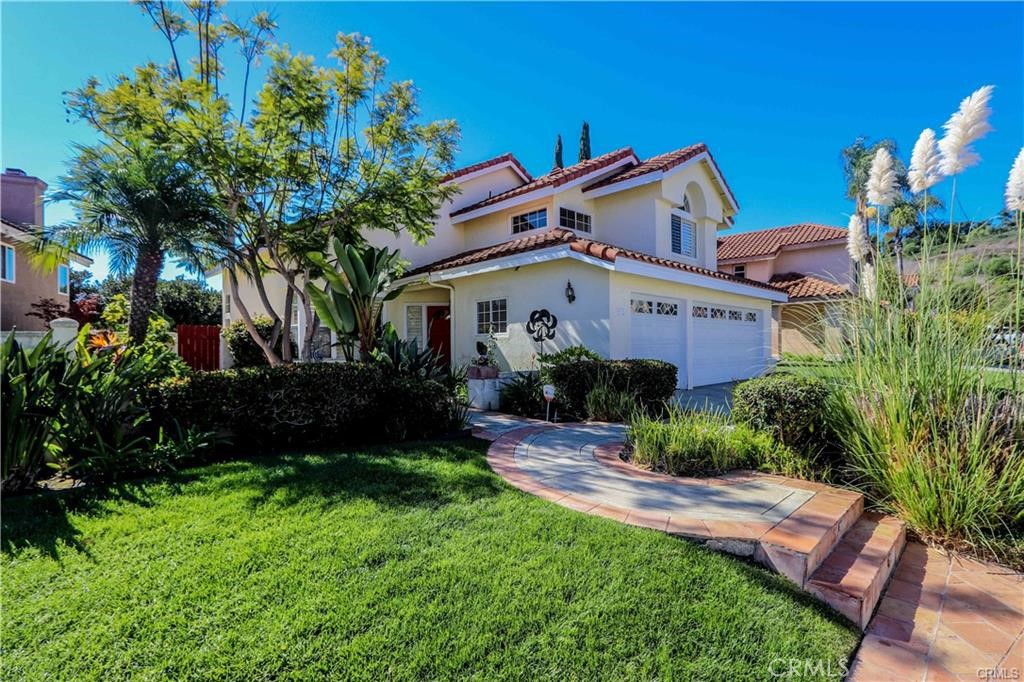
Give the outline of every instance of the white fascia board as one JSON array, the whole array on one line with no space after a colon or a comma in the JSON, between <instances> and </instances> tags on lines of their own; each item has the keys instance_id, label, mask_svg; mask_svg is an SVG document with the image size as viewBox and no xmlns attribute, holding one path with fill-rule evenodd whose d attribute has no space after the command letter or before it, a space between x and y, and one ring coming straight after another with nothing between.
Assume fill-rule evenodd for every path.
<instances>
[{"instance_id":1,"label":"white fascia board","mask_svg":"<svg viewBox=\"0 0 1024 682\"><path fill-rule=\"evenodd\" d=\"M524 174L517 165L508 160L503 162L492 166L486 167L457 177L450 180L445 184L459 184L507 168L509 168L526 183L532 180Z\"/></svg>"},{"instance_id":2,"label":"white fascia board","mask_svg":"<svg viewBox=\"0 0 1024 682\"><path fill-rule=\"evenodd\" d=\"M767 289L681 270L675 268L648 263L628 258L620 255L616 260L615 271L725 292L745 296L780 302L785 302L789 299L786 293Z\"/></svg>"},{"instance_id":3,"label":"white fascia board","mask_svg":"<svg viewBox=\"0 0 1024 682\"><path fill-rule=\"evenodd\" d=\"M729 189L717 166L711 157L708 152L702 152L696 156L677 166L666 172L665 175L669 176L681 171L699 162L706 162L706 166L710 171L721 189L722 194L728 199L732 206L734 213L739 211L738 203L735 197Z\"/></svg>"},{"instance_id":4,"label":"white fascia board","mask_svg":"<svg viewBox=\"0 0 1024 682\"><path fill-rule=\"evenodd\" d=\"M628 156L614 163L566 183L556 186L546 186L466 213L450 217L451 224L455 224L503 210L514 206L527 203L559 193L581 184L594 181L595 176L613 171L629 163L638 161L635 156Z\"/></svg>"}]
</instances>

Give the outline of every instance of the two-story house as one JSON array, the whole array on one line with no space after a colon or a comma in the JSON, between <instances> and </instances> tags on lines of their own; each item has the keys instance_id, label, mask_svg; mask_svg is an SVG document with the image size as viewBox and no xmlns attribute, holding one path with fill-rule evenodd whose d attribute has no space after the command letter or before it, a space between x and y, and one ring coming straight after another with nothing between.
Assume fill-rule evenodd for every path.
<instances>
[{"instance_id":1,"label":"two-story house","mask_svg":"<svg viewBox=\"0 0 1024 682\"><path fill-rule=\"evenodd\" d=\"M0 177L0 271L0 331L8 331L14 328L25 331L44 331L48 327L41 318L28 315L33 312L32 305L44 299L52 299L67 309L70 303L70 263L90 265L93 260L73 252L69 262L58 264L55 270L41 269L31 262L32 242L36 230L44 224L43 196L47 186L41 179L28 175L22 170L8 168Z\"/></svg>"},{"instance_id":2,"label":"two-story house","mask_svg":"<svg viewBox=\"0 0 1024 682\"><path fill-rule=\"evenodd\" d=\"M458 184L460 192L440 208L432 240L417 246L408 235L377 232L366 235L372 244L397 248L410 263L403 294L385 304L384 315L406 339L421 339L455 364L467 363L477 355L478 342L492 343L503 371L536 369L536 355L580 343L608 358L660 358L679 366L679 387L696 386L747 378L761 373L771 360L771 304L787 301L787 293L770 284L719 272L717 257L718 232L728 227L739 206L707 146L698 144L643 160L627 147L534 178L510 153L454 171L446 180ZM256 309L255 294L246 287L240 295Z\"/></svg>"},{"instance_id":3,"label":"two-story house","mask_svg":"<svg viewBox=\"0 0 1024 682\"><path fill-rule=\"evenodd\" d=\"M817 224L804 223L725 236L718 241L718 266L723 272L769 284L787 293L789 300L774 304L772 342L774 354L786 353L820 355L827 352L839 340L841 320L840 304L856 290L856 270L847 251L847 229Z\"/></svg>"}]
</instances>

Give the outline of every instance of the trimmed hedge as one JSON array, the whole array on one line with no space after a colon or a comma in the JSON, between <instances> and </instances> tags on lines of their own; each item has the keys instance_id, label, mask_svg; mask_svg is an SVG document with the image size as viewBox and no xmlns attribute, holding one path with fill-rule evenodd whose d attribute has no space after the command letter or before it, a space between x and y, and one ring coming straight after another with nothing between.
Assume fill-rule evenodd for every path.
<instances>
[{"instance_id":1,"label":"trimmed hedge","mask_svg":"<svg viewBox=\"0 0 1024 682\"><path fill-rule=\"evenodd\" d=\"M824 380L785 373L777 373L742 382L734 388L732 414L735 420L772 433L781 443L813 457L826 453L830 455L835 446L826 425L825 412L829 396L829 389Z\"/></svg>"},{"instance_id":2,"label":"trimmed hedge","mask_svg":"<svg viewBox=\"0 0 1024 682\"><path fill-rule=\"evenodd\" d=\"M154 386L149 393L151 412L159 423L170 423L174 418L184 425L193 425L227 435L236 449L267 451L289 446L316 447L342 444L422 438L443 431L450 424L449 405L451 396L448 389L436 381L394 375L375 365L360 363L321 363L249 368L197 373L187 377L168 380Z\"/></svg>"},{"instance_id":3,"label":"trimmed hedge","mask_svg":"<svg viewBox=\"0 0 1024 682\"><path fill-rule=\"evenodd\" d=\"M234 367L239 368L269 366L266 356L249 333L243 321L237 320L221 330L229 352L233 358ZM265 315L255 315L252 321L260 335L265 341L270 339L274 324L270 317ZM283 347L282 343L283 339L279 337L275 350L280 357ZM293 357L298 353L296 344L294 340L290 341Z\"/></svg>"},{"instance_id":4,"label":"trimmed hedge","mask_svg":"<svg viewBox=\"0 0 1024 682\"><path fill-rule=\"evenodd\" d=\"M617 391L630 393L636 396L638 404L648 410L660 411L675 391L677 382L677 367L665 361L646 359L628 359L624 360L581 360L566 362L549 367L546 371L556 390L556 399L566 412L580 417L588 416L586 404L587 396L603 376L607 378L607 383Z\"/></svg>"}]
</instances>

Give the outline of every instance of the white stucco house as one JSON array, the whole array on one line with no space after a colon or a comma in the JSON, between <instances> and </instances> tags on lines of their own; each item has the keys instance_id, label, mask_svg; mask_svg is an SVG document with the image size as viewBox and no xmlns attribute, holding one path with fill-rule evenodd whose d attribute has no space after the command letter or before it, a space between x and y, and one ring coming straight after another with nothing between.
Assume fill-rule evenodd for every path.
<instances>
[{"instance_id":1,"label":"white stucco house","mask_svg":"<svg viewBox=\"0 0 1024 682\"><path fill-rule=\"evenodd\" d=\"M432 240L417 246L408 235L375 232L366 236L374 245L398 248L409 263L403 295L385 304L384 315L404 337L421 339L458 365L475 358L478 342L492 340L502 370L536 369L536 355L580 343L608 358L659 358L677 365L679 387L692 387L752 377L764 371L772 360L772 305L789 300L786 292L771 284L719 271L718 232L728 228L740 207L706 145L697 144L643 160L627 147L534 178L511 153L457 170L447 177L461 192L440 208ZM225 321L232 319L226 303Z\"/></svg>"}]
</instances>

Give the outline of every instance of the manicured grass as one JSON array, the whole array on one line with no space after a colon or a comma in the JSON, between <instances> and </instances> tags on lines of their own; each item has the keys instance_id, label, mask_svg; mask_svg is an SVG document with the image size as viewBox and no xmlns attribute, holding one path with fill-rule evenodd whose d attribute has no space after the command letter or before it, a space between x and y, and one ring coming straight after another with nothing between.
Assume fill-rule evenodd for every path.
<instances>
[{"instance_id":1,"label":"manicured grass","mask_svg":"<svg viewBox=\"0 0 1024 682\"><path fill-rule=\"evenodd\" d=\"M316 455L277 457L219 463L101 493L79 491L3 501L3 652L0 678L5 680L306 679L385 680L454 679L591 680L595 679L764 680L786 667L776 659L818 660L833 673L848 660L859 638L852 628L771 573L669 536L570 511L508 487L486 467L483 442L469 440Z\"/></svg>"}]
</instances>

